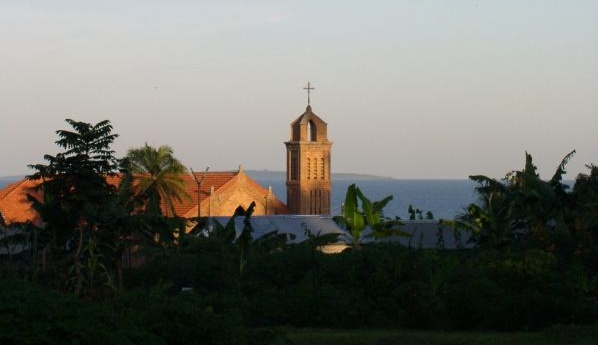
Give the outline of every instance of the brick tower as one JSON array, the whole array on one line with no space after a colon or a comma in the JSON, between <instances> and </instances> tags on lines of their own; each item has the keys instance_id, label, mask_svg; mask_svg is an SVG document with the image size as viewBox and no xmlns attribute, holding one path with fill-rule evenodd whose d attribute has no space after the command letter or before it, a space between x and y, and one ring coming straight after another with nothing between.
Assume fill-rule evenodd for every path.
<instances>
[{"instance_id":1,"label":"brick tower","mask_svg":"<svg viewBox=\"0 0 598 345\"><path fill-rule=\"evenodd\" d=\"M332 143L327 138L327 124L312 111L308 97L308 105L304 113L291 123L291 140L285 143L287 151L287 175L286 179L287 193L287 206L290 214L320 215L329 215L331 210L330 204L331 196L331 149ZM308 83L308 96L311 89Z\"/></svg>"}]
</instances>

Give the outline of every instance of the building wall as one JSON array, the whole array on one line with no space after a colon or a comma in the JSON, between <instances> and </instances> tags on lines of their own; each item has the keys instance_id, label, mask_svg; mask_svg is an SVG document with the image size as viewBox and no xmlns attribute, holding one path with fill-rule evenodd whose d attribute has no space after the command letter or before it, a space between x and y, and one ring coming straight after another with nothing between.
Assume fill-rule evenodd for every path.
<instances>
[{"instance_id":1,"label":"building wall","mask_svg":"<svg viewBox=\"0 0 598 345\"><path fill-rule=\"evenodd\" d=\"M257 204L254 209L254 215L266 215L287 214L287 207L269 190L265 190L247 177L244 173L240 173L237 177L218 190L212 190L206 198L201 201L201 217L229 217L233 215L236 209L240 206L247 210L253 201ZM197 212L197 206L188 213L187 217L193 217Z\"/></svg>"}]
</instances>

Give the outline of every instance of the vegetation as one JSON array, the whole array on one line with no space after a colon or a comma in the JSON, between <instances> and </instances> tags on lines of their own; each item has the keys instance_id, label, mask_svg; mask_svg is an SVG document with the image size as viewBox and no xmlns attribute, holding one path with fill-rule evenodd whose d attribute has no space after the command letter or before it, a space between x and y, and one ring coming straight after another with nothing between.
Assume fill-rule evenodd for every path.
<instances>
[{"instance_id":1,"label":"vegetation","mask_svg":"<svg viewBox=\"0 0 598 345\"><path fill-rule=\"evenodd\" d=\"M408 208L409 220L425 220L423 219L429 220L433 220L434 218L433 214L431 211L427 211L424 218L423 210L419 209L420 208L415 208L410 204Z\"/></svg>"},{"instance_id":2,"label":"vegetation","mask_svg":"<svg viewBox=\"0 0 598 345\"><path fill-rule=\"evenodd\" d=\"M400 221L385 218L383 212L384 207L392 200L393 196L388 196L379 201L373 202L368 199L355 184L351 184L348 188L342 210L342 214L333 218L337 224L347 231L348 235L348 241L352 244L355 249L359 249L363 241L369 238L377 239L386 237L397 236L409 236L399 229ZM361 203L361 209L359 209L359 203Z\"/></svg>"},{"instance_id":3,"label":"vegetation","mask_svg":"<svg viewBox=\"0 0 598 345\"><path fill-rule=\"evenodd\" d=\"M174 246L177 237L182 240L186 228L185 221L175 214L174 201L181 201L185 199L190 199L181 175L187 171L184 165L174 157L172 148L164 145L157 148L150 146L146 143L143 147L128 150L127 156L123 160L126 172L131 179L135 176L135 182L129 185L130 192L134 194L136 209L143 210L141 220L147 233L152 235L160 244L167 246Z\"/></svg>"},{"instance_id":4,"label":"vegetation","mask_svg":"<svg viewBox=\"0 0 598 345\"><path fill-rule=\"evenodd\" d=\"M210 229L178 238L174 232L184 228L184 220L162 213L160 206L182 197L176 175L185 171L168 147L132 149L124 160L116 159L110 146L117 137L107 120L94 125L67 120L72 129L57 131L60 154L43 156L47 163L30 166L36 171L28 178L41 179L45 200L30 199L46 224L42 229L26 223L10 240L27 241L30 251L0 262L0 340L1 344L54 343L240 344L291 343L403 344L592 343L598 331L598 166L588 165L589 172L579 174L572 192L561 180L573 152L565 157L550 180L541 180L528 153L523 170L510 172L501 181L482 176L470 177L479 184L480 203L472 204L451 224L458 232L471 232L474 249L414 248L375 239L402 235L399 220L384 218L383 209L392 196L372 203L354 184L348 188L343 213L334 219L347 230L353 249L334 255L324 254L317 248L337 238L307 232L307 241L289 245L286 235L273 232L256 239L250 220L253 207L236 215L244 217L239 233L234 218L224 225L209 221ZM149 240L136 242L149 264L131 268L123 267L123 255L130 246L129 238ZM110 184L110 175L120 172L119 185ZM413 218L423 218L423 212L411 207ZM288 326L311 328L302 332ZM161 241L153 241L156 233L160 233ZM412 331L373 331L379 329Z\"/></svg>"},{"instance_id":5,"label":"vegetation","mask_svg":"<svg viewBox=\"0 0 598 345\"><path fill-rule=\"evenodd\" d=\"M181 178L181 174L186 173L186 168L179 160L174 157L172 148L168 146L161 146L157 148L150 146L146 143L142 148L129 149L126 159L129 171L134 174L141 174L138 177L138 185L134 186L136 193L143 197L145 201L145 208L147 213L155 215L162 215L161 202L165 204L167 216L174 216L174 200L182 201L181 200L190 198L186 190L184 182Z\"/></svg>"},{"instance_id":6,"label":"vegetation","mask_svg":"<svg viewBox=\"0 0 598 345\"><path fill-rule=\"evenodd\" d=\"M273 341L278 335L273 332L247 329L241 325L239 311L231 306L221 310L210 301L196 293L191 292L175 295L168 295L164 293L165 286L157 286L151 289L135 289L120 295L108 305L86 302L71 295L58 293L37 285L15 280L4 280L0 285L0 343L5 344L195 344L263 344L267 341Z\"/></svg>"},{"instance_id":7,"label":"vegetation","mask_svg":"<svg viewBox=\"0 0 598 345\"><path fill-rule=\"evenodd\" d=\"M588 166L590 174L579 174L573 192L568 192L569 186L563 183L562 178L565 172L565 165L575 153L574 151L565 156L551 179L546 182L540 179L531 156L527 152L524 170L509 172L501 182L484 176L471 176L471 179L479 183L477 190L480 196L480 204L473 204L451 225L472 232L472 239L479 248L511 252L536 251L546 256L547 260L551 260L564 264L573 264L578 263L587 268L597 267L588 264L596 260L598 233L597 191L598 185L598 166Z\"/></svg>"},{"instance_id":8,"label":"vegetation","mask_svg":"<svg viewBox=\"0 0 598 345\"><path fill-rule=\"evenodd\" d=\"M45 155L44 159L49 163L30 165L36 172L27 178L43 180L40 186L44 193L43 203L32 197L31 201L45 223L44 229L39 229L40 236L33 248L42 248L35 259L41 261L42 273L51 275L54 283L62 289L72 291L77 295L98 293L97 289L112 288L107 259L119 257L118 253L109 253L114 248L101 240L111 241L119 238L119 234L114 232L115 228L109 226L113 204L117 196L116 188L107 182L106 177L117 172L118 163L110 146L118 135L112 133L112 125L106 120L93 125L66 119L72 130L60 130L56 132L59 138L55 143L65 151L54 155Z\"/></svg>"},{"instance_id":9,"label":"vegetation","mask_svg":"<svg viewBox=\"0 0 598 345\"><path fill-rule=\"evenodd\" d=\"M506 344L515 345L553 345L560 344L583 345L593 345L598 334L598 329L583 327L569 327L557 326L541 332L512 333L466 332L418 331L390 330L341 330L319 329L285 329L287 335L293 344L300 345L308 344L329 345L343 344L350 345L376 345L380 344L395 345L419 345L423 344L432 345L502 345Z\"/></svg>"}]
</instances>

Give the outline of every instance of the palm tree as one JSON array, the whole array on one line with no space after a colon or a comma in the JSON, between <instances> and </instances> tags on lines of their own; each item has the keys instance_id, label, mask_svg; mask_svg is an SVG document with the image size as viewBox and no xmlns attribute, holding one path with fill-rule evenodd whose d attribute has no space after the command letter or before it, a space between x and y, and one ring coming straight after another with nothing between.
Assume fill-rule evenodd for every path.
<instances>
[{"instance_id":1,"label":"palm tree","mask_svg":"<svg viewBox=\"0 0 598 345\"><path fill-rule=\"evenodd\" d=\"M164 203L166 216L175 216L174 202L190 198L187 192L185 183L181 176L186 172L185 166L177 159L173 155L173 151L171 147L164 145L157 148L150 146L146 143L143 147L139 148L129 149L126 158L128 162L130 172L134 174L139 174L138 181L134 186L135 192L146 200L146 212L155 215L162 215L162 210L160 205Z\"/></svg>"}]
</instances>

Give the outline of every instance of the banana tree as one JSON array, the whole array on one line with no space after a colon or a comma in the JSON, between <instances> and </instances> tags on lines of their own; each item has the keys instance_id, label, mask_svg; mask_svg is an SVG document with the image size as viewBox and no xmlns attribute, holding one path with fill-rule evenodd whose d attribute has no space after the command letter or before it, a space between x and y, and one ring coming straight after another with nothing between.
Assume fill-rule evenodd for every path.
<instances>
[{"instance_id":1,"label":"banana tree","mask_svg":"<svg viewBox=\"0 0 598 345\"><path fill-rule=\"evenodd\" d=\"M385 218L383 211L384 207L393 199L392 195L388 196L381 200L372 202L367 198L355 184L351 184L348 188L342 212L342 215L336 216L333 219L338 225L347 231L346 239L355 249L359 249L364 240L372 238L374 239L385 238L395 236L409 237L410 235L398 228L402 223L396 219Z\"/></svg>"},{"instance_id":2,"label":"banana tree","mask_svg":"<svg viewBox=\"0 0 598 345\"><path fill-rule=\"evenodd\" d=\"M259 251L266 252L275 251L285 246L287 241L287 233L280 233L276 230L269 232L258 237L254 237L254 229L251 220L256 205L253 201L245 211L242 207L237 208L234 214L224 226L216 220L214 220L214 229L208 235L208 239L219 242L222 247L230 246L238 260L238 273L240 277L243 274L246 264L251 253ZM236 235L236 217L243 217L243 226L238 238ZM295 238L291 234L290 238Z\"/></svg>"},{"instance_id":3,"label":"banana tree","mask_svg":"<svg viewBox=\"0 0 598 345\"><path fill-rule=\"evenodd\" d=\"M571 242L576 235L576 231L571 231L571 225L576 222L575 218L577 206L572 194L568 191L568 186L562 182L566 164L576 152L572 151L563 158L552 178L547 181L541 179L533 162L531 155L526 152L525 169L510 172L500 181L480 175L470 176L471 180L476 181L479 185L476 189L480 197L480 202L469 206L464 214L459 216L453 225L471 232L473 242L482 247L505 248L517 247L526 248L533 246L549 251L553 251L559 246L557 242L562 243Z\"/></svg>"}]
</instances>

